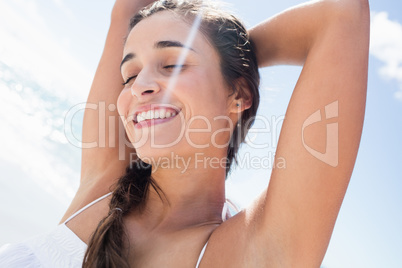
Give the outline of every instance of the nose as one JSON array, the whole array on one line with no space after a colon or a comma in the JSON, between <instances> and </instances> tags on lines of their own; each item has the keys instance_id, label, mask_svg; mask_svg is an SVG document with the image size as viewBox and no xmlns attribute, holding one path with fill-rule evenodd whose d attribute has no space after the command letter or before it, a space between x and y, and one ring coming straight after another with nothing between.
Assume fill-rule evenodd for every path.
<instances>
[{"instance_id":1,"label":"nose","mask_svg":"<svg viewBox=\"0 0 402 268\"><path fill-rule=\"evenodd\" d=\"M160 91L160 87L156 80L156 76L151 71L143 69L137 76L134 82L131 87L131 94L139 99L145 99Z\"/></svg>"}]
</instances>

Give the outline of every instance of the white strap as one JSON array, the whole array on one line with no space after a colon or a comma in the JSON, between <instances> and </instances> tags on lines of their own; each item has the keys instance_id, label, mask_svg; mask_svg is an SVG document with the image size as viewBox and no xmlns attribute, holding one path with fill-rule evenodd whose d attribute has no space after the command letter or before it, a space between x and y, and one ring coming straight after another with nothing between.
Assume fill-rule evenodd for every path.
<instances>
[{"instance_id":1,"label":"white strap","mask_svg":"<svg viewBox=\"0 0 402 268\"><path fill-rule=\"evenodd\" d=\"M222 211L222 221L225 221L227 217L228 212L229 212L229 216L230 218L230 213L228 209L229 205L232 206L232 210L234 206L234 208L236 211L236 212L238 211L236 207L229 201L228 200L224 203ZM207 241L202 250L198 259L196 266L196 268L198 268L201 261L205 252L208 242L209 241Z\"/></svg>"},{"instance_id":2,"label":"white strap","mask_svg":"<svg viewBox=\"0 0 402 268\"><path fill-rule=\"evenodd\" d=\"M223 206L222 213L222 221L224 222L226 220L228 211L228 206L226 202L225 202Z\"/></svg>"},{"instance_id":3,"label":"white strap","mask_svg":"<svg viewBox=\"0 0 402 268\"><path fill-rule=\"evenodd\" d=\"M198 259L196 266L196 268L198 268L201 261L205 252L208 242L209 241L207 241L202 250Z\"/></svg>"},{"instance_id":4,"label":"white strap","mask_svg":"<svg viewBox=\"0 0 402 268\"><path fill-rule=\"evenodd\" d=\"M76 216L89 207L98 202L111 195L113 193L111 192L93 201L82 208L69 217L64 223L65 224Z\"/></svg>"},{"instance_id":5,"label":"white strap","mask_svg":"<svg viewBox=\"0 0 402 268\"><path fill-rule=\"evenodd\" d=\"M227 199L226 198L226 202L231 209L236 213L240 212L240 210L231 200Z\"/></svg>"}]
</instances>

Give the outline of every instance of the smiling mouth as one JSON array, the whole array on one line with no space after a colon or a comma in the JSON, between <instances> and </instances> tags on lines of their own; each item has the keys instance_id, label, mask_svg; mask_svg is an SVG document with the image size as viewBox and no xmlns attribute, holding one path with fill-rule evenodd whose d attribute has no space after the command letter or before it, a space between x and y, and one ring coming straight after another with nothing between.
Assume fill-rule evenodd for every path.
<instances>
[{"instance_id":1,"label":"smiling mouth","mask_svg":"<svg viewBox=\"0 0 402 268\"><path fill-rule=\"evenodd\" d=\"M167 119L175 117L180 111L178 111L172 108L162 108L160 109L150 110L146 112L142 112L135 114L133 119L134 123L140 123L144 121L150 120L163 119Z\"/></svg>"},{"instance_id":2,"label":"smiling mouth","mask_svg":"<svg viewBox=\"0 0 402 268\"><path fill-rule=\"evenodd\" d=\"M140 112L135 113L132 118L133 123L135 128L149 127L153 125L164 123L171 120L177 116L181 111L181 110L170 107L158 107L158 108L146 111Z\"/></svg>"}]
</instances>

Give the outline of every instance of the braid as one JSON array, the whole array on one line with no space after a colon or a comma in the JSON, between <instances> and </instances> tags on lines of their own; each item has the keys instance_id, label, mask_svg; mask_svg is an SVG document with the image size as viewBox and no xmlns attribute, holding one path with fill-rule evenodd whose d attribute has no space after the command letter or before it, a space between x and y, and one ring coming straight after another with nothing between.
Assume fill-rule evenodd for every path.
<instances>
[{"instance_id":1,"label":"braid","mask_svg":"<svg viewBox=\"0 0 402 268\"><path fill-rule=\"evenodd\" d=\"M150 185L158 192L159 188L151 177L152 166L145 163L138 159L134 164L127 167L125 175L121 177L117 183L109 205L109 213L99 224L91 238L86 252L84 257L83 268L90 268L111 267L120 268L129 267L127 260L122 251L124 243L123 239L126 235L123 225L123 217L133 209L141 209L147 196L148 190Z\"/></svg>"}]
</instances>

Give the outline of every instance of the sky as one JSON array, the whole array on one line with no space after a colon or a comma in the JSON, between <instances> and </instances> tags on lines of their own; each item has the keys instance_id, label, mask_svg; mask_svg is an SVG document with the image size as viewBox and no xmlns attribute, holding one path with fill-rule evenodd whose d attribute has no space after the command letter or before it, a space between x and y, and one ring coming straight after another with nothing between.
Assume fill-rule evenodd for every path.
<instances>
[{"instance_id":1,"label":"sky","mask_svg":"<svg viewBox=\"0 0 402 268\"><path fill-rule=\"evenodd\" d=\"M113 1L45 0L0 0L0 216L0 244L15 242L50 229L58 223L74 195L79 183L80 157L79 141L83 114L82 107L88 94L91 81L101 54L108 26ZM371 34L369 75L366 113L362 139L354 171L322 267L402 267L402 261L402 184L401 177L402 125L402 5L400 1L378 0L371 2ZM261 121L256 124L247 138L255 144L270 141L267 150L255 150L246 145L241 148L240 159L248 154L266 157L268 165L273 158L283 118L301 67L278 66L262 69L261 102L258 114L270 119L269 133L260 133L255 129L267 127ZM268 185L270 169L243 166L234 170L227 182L227 196L241 207L245 207ZM268 0L252 1L226 0L249 27L289 7L304 2L293 0L272 1Z\"/></svg>"}]
</instances>

